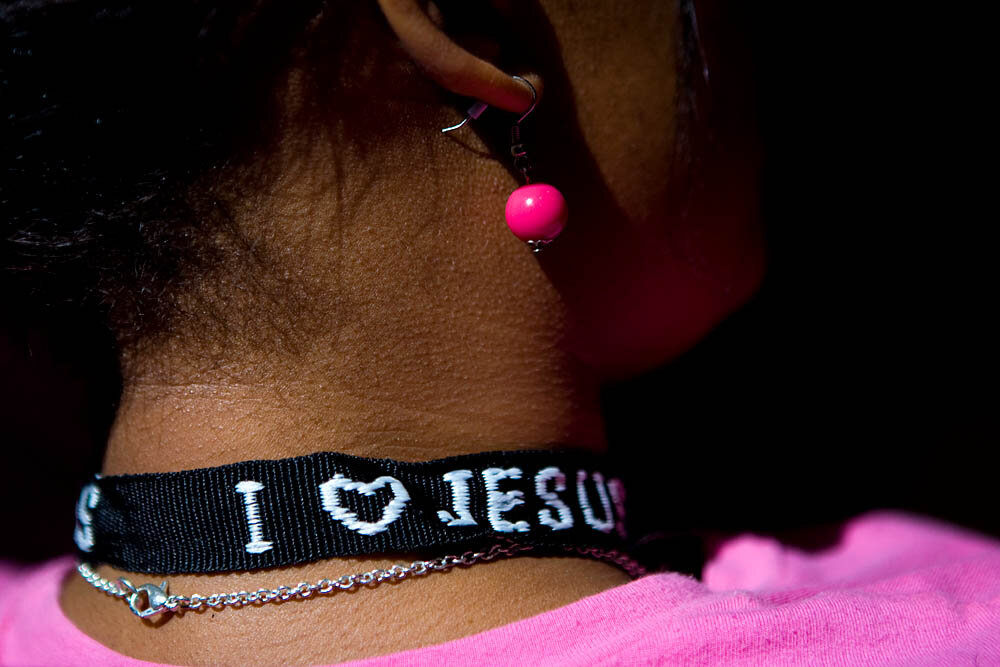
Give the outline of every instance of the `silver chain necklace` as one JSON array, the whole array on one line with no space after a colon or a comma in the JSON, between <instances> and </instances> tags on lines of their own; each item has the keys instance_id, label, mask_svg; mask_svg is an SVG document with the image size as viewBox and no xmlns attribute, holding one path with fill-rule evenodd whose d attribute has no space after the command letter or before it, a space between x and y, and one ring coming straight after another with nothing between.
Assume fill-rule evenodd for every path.
<instances>
[{"instance_id":1,"label":"silver chain necklace","mask_svg":"<svg viewBox=\"0 0 1000 667\"><path fill-rule=\"evenodd\" d=\"M102 577L88 563L82 562L77 566L78 573L95 588L126 602L133 613L142 619L166 612L196 611L203 608L261 606L268 603L289 601L294 598L303 599L359 588L376 586L387 581L396 581L449 570L456 566L468 566L502 557L511 557L530 550L532 546L512 544L494 544L488 551L467 551L460 556L448 555L429 560L416 560L407 565L395 564L388 568L377 568L366 572L343 575L336 579L325 578L313 583L301 582L295 586L279 586L273 589L261 588L253 592L243 591L207 595L193 594L188 596L168 594L168 582L164 581L159 585L148 583L136 586L123 576L116 582ZM598 559L617 565L633 577L643 576L647 570L636 561L619 551L591 548L565 547L566 551L574 554Z\"/></svg>"}]
</instances>

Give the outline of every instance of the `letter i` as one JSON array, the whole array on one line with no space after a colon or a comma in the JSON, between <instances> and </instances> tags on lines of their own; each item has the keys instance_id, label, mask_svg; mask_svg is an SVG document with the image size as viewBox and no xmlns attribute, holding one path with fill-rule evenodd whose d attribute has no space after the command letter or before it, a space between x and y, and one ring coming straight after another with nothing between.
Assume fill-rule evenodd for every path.
<instances>
[{"instance_id":1,"label":"letter i","mask_svg":"<svg viewBox=\"0 0 1000 667\"><path fill-rule=\"evenodd\" d=\"M238 493L243 494L247 519L250 535L250 542L245 545L247 553L258 554L272 549L272 542L263 540L263 529L259 506L257 500L257 492L264 490L264 485L256 481L240 481L235 488Z\"/></svg>"}]
</instances>

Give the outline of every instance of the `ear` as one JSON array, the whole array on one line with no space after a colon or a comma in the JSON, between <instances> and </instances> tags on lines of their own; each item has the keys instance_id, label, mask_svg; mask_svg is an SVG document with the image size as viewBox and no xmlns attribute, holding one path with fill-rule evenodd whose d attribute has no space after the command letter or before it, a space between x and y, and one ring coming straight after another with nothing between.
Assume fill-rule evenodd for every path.
<instances>
[{"instance_id":1,"label":"ear","mask_svg":"<svg viewBox=\"0 0 1000 667\"><path fill-rule=\"evenodd\" d=\"M377 0L389 24L410 56L436 83L456 94L480 100L491 106L515 113L525 112L532 105L532 95L528 88L490 63L474 55L456 43L433 22L419 0ZM542 82L534 75L524 75L536 89L540 98L542 93Z\"/></svg>"}]
</instances>

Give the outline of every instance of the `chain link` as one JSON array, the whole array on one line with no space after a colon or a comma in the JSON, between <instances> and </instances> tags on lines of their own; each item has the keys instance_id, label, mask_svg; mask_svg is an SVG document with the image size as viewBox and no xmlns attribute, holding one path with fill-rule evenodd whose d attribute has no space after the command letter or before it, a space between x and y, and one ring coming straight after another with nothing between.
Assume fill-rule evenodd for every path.
<instances>
[{"instance_id":1,"label":"chain link","mask_svg":"<svg viewBox=\"0 0 1000 667\"><path fill-rule=\"evenodd\" d=\"M645 575L649 572L644 566L626 554L616 550L606 550L593 547L565 547L566 551L582 556L604 561L612 564L623 570L633 578L637 578Z\"/></svg>"},{"instance_id":2,"label":"chain link","mask_svg":"<svg viewBox=\"0 0 1000 667\"><path fill-rule=\"evenodd\" d=\"M451 569L456 566L467 566L501 557L510 557L533 549L530 545L494 544L487 551L467 551L459 556L448 555L428 560L416 560L407 565L395 564L387 568L378 568L365 572L343 575L336 579L324 578L314 583L301 582L294 586L281 585L273 589L261 588L252 592L244 591L206 595L168 595L160 606L143 610L137 608L137 592L130 582L123 578L116 582L103 578L88 563L81 563L76 567L81 576L95 588L107 594L127 601L133 612L143 617L162 612L196 611L204 607L216 609L224 607L239 607L288 601L294 598L302 599L365 587L373 587L388 581L396 581ZM621 568L633 577L641 576L647 572L639 563L618 551L579 547L564 547L568 552L609 562ZM147 583L139 589L158 588Z\"/></svg>"}]
</instances>

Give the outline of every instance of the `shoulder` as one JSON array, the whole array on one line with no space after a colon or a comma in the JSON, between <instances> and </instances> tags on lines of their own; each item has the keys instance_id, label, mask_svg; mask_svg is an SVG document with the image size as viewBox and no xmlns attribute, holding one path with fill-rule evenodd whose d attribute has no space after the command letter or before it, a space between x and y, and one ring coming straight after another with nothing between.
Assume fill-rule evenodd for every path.
<instances>
[{"instance_id":1,"label":"shoulder","mask_svg":"<svg viewBox=\"0 0 1000 667\"><path fill-rule=\"evenodd\" d=\"M48 656L37 655L38 646L50 646L52 629L60 626L59 620L65 621L58 607L59 584L74 565L68 556L36 565L23 565L0 561L0 664L37 664Z\"/></svg>"},{"instance_id":2,"label":"shoulder","mask_svg":"<svg viewBox=\"0 0 1000 667\"><path fill-rule=\"evenodd\" d=\"M957 576L972 575L968 564L982 557L989 561L1000 555L1000 541L972 531L927 517L896 511L881 510L867 513L846 521L837 526L832 540L822 549L805 549L787 545L774 538L748 534L737 536L722 542L705 566L703 579L709 588L715 590L735 589L770 590L804 586L834 589L849 589L907 576L911 573L931 569L951 572Z\"/></svg>"},{"instance_id":3,"label":"shoulder","mask_svg":"<svg viewBox=\"0 0 1000 667\"><path fill-rule=\"evenodd\" d=\"M840 663L871 665L1000 664L1000 542L963 529L926 518L894 512L874 512L843 523L834 544L810 552L767 537L745 535L726 540L706 566L702 580L671 573L651 575L550 612L460 640L359 663L373 667L391 665L469 664L634 665L638 664L789 665Z\"/></svg>"},{"instance_id":4,"label":"shoulder","mask_svg":"<svg viewBox=\"0 0 1000 667\"><path fill-rule=\"evenodd\" d=\"M59 605L59 595L62 582L74 569L73 558L66 556L40 564L27 566L0 562L0 665L67 665L76 664L133 665L145 664L114 653L83 634L65 617Z\"/></svg>"},{"instance_id":5,"label":"shoulder","mask_svg":"<svg viewBox=\"0 0 1000 667\"><path fill-rule=\"evenodd\" d=\"M160 667L155 663L137 660L112 651L83 633L62 612L59 601L63 580L75 572L75 560L68 555L35 565L25 566L0 561L0 666L77 665L101 665L105 667Z\"/></svg>"},{"instance_id":6,"label":"shoulder","mask_svg":"<svg viewBox=\"0 0 1000 667\"><path fill-rule=\"evenodd\" d=\"M22 611L39 611L33 605L40 599L48 599L51 593L55 592L63 578L73 567L73 559L67 556L58 558L39 564L26 565L0 560L0 632L10 621L12 615Z\"/></svg>"},{"instance_id":7,"label":"shoulder","mask_svg":"<svg viewBox=\"0 0 1000 667\"><path fill-rule=\"evenodd\" d=\"M847 661L859 665L1000 664L1000 541L927 518L893 512L873 512L843 523L832 543L810 551L764 536L742 535L723 541L706 565L701 580L674 573L654 574L536 616L454 641L355 663L372 667L445 664L470 665L710 664L797 665ZM61 580L73 570L72 559L64 558L28 568L0 564L0 664L145 664L111 652L77 630L62 613L57 602Z\"/></svg>"},{"instance_id":8,"label":"shoulder","mask_svg":"<svg viewBox=\"0 0 1000 667\"><path fill-rule=\"evenodd\" d=\"M877 511L843 522L832 544L814 551L790 546L768 537L745 535L725 541L705 567L702 580L709 593L699 602L697 615L677 620L683 625L709 622L716 640L704 646L722 662L755 655L769 664L800 664L840 660L850 655L852 664L973 664L1000 664L1000 541L926 517L891 511Z\"/></svg>"}]
</instances>

